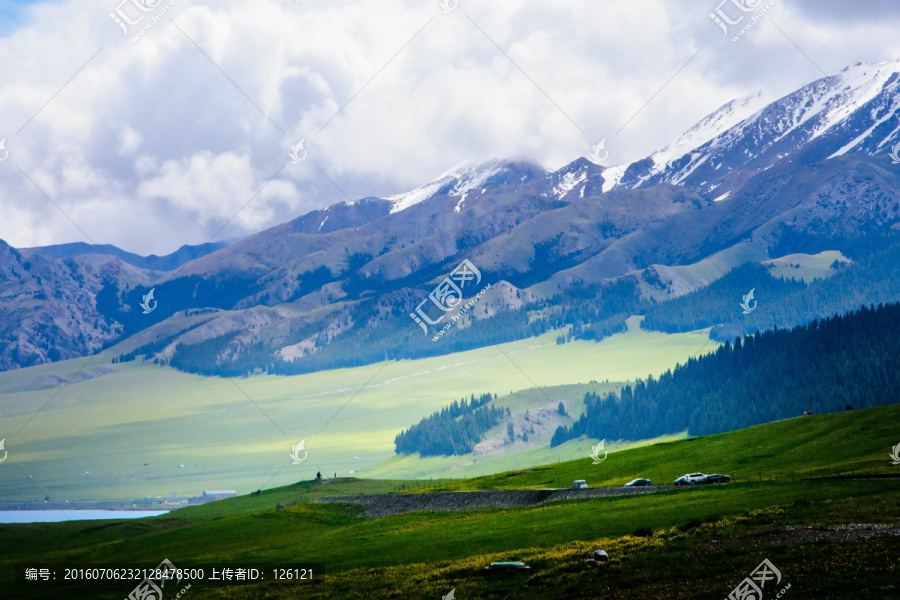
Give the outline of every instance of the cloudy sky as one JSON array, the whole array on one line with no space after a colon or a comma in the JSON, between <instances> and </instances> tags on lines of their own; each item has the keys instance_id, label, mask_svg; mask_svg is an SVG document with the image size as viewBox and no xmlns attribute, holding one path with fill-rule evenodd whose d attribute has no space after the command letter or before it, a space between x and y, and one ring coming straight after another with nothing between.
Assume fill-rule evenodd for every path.
<instances>
[{"instance_id":1,"label":"cloudy sky","mask_svg":"<svg viewBox=\"0 0 900 600\"><path fill-rule=\"evenodd\" d=\"M443 0L384 0L359 2L299 0L58 0L41 2L5 0L0 5L0 131L7 153L0 151L0 238L17 247L80 241L114 244L137 253L169 253L184 244L236 238L347 198L396 194L430 181L460 161L527 156L555 169L589 152L592 145L605 138L611 164L635 160L661 147L726 101L758 91L773 99L855 62L879 62L900 58L900 2L872 0L863 7L835 0L622 1ZM773 6L738 42L732 42L709 16L716 9L736 20L741 2L755 8ZM294 165L288 153L302 139L304 160Z\"/></svg>"}]
</instances>

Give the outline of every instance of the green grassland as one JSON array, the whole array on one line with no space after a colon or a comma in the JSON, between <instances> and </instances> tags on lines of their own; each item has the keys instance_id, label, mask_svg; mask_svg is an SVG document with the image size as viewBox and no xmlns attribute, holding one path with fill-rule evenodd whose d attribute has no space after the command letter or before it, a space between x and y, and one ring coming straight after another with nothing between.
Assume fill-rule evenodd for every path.
<instances>
[{"instance_id":1,"label":"green grassland","mask_svg":"<svg viewBox=\"0 0 900 600\"><path fill-rule=\"evenodd\" d=\"M846 257L839 251L824 251L815 255L799 254L792 254L762 263L770 267L770 272L773 276L788 279L795 279L804 281L808 283L815 279L826 279L837 272L830 266L836 261L847 267L852 261Z\"/></svg>"},{"instance_id":2,"label":"green grassland","mask_svg":"<svg viewBox=\"0 0 900 600\"><path fill-rule=\"evenodd\" d=\"M677 295L685 294L697 289L705 287L731 270L747 262L758 262L764 260L768 257L766 250L758 244L743 242L718 252L693 264L677 266L653 265L663 281L671 282L671 291ZM661 301L669 300L668 293L648 284L642 279L642 295Z\"/></svg>"},{"instance_id":3,"label":"green grassland","mask_svg":"<svg viewBox=\"0 0 900 600\"><path fill-rule=\"evenodd\" d=\"M324 495L385 492L400 482L344 479L327 483L305 482L139 521L81 522L0 526L0 587L10 584L12 565L38 562L137 563L156 565L165 557L177 565L247 562L315 563L319 572L312 584L267 583L249 587L191 587L190 598L440 598L455 587L459 598L722 598L764 558L769 558L792 584L792 597L883 598L900 593L896 569L897 537L860 540L837 538L814 543L785 541L767 546L763 536L794 527L826 528L855 523L900 525L900 481L872 476L898 474L900 467L888 465L890 446L900 440L900 405L794 419L729 433L628 449L610 454L599 466L582 460L464 481L439 481L441 489L542 487L580 475L593 483L620 482L639 472L665 482L695 469L747 475L736 483L629 497L587 499L533 507L438 513L413 513L378 519L357 519L361 507L309 503ZM481 569L494 560L525 560L533 569L525 575L495 578L483 575ZM80 598L123 598L131 587L95 588L70 592ZM609 550L611 562L591 570L582 563L597 546ZM17 598L41 598L37 590L17 589Z\"/></svg>"},{"instance_id":4,"label":"green grassland","mask_svg":"<svg viewBox=\"0 0 900 600\"><path fill-rule=\"evenodd\" d=\"M584 412L583 398L586 392L606 393L619 390L624 384L619 382L595 382L586 384L574 384L527 389L501 396L493 401L493 405L509 409L518 431L526 424L539 421L537 433L531 433L528 443L518 441L510 445L506 440L507 419L484 434L485 442L478 444L472 453L454 456L395 455L365 470L365 477L395 477L410 479L435 477L452 478L472 477L519 468L525 465L536 465L572 459L582 454L581 448L570 444L549 448L550 439L558 424L569 426ZM613 444L618 448L630 447L650 441ZM564 401L567 416L558 416L558 403ZM523 420L528 410L534 418L530 421ZM686 437L682 434L664 438L665 440Z\"/></svg>"},{"instance_id":5,"label":"green grassland","mask_svg":"<svg viewBox=\"0 0 900 600\"><path fill-rule=\"evenodd\" d=\"M544 388L547 404L555 407L559 400L572 401L573 410L580 410L581 388L576 397L550 387L595 381L623 381L660 373L695 354L716 348L705 331L671 335L632 329L598 343L581 341L556 346L558 332L493 347L413 361L397 361L290 377L260 376L239 379L205 378L137 361L112 365L111 359L121 351L114 348L93 357L54 363L0 374L0 437L5 438L9 457L0 470L0 501L118 498L199 494L206 489L235 489L242 493L311 478L315 473L391 477L410 470L404 461L382 463L392 457L395 434L457 398L483 392L499 393ZM537 464L564 457L528 450L516 465ZM309 459L294 466L289 455L292 446L305 438ZM512 463L497 461L488 472L510 468ZM412 470L425 476L427 461ZM449 470L453 465L434 463L434 469ZM530 402L518 397L510 402Z\"/></svg>"},{"instance_id":6,"label":"green grassland","mask_svg":"<svg viewBox=\"0 0 900 600\"><path fill-rule=\"evenodd\" d=\"M377 477L398 476L407 479L422 479L437 478L455 480L480 477L483 473L495 473L503 471L513 471L525 468L542 468L541 465L570 461L587 456L596 440L581 439L564 443L554 448L550 448L548 443L483 457L477 453L453 457L437 456L421 457L417 454L408 456L394 456L366 471L366 476ZM606 451L613 452L687 438L686 432L637 442L606 441L605 445Z\"/></svg>"},{"instance_id":7,"label":"green grassland","mask_svg":"<svg viewBox=\"0 0 900 600\"><path fill-rule=\"evenodd\" d=\"M862 473L885 475L900 475L900 467L889 465L889 451L893 445L900 442L900 404L880 408L790 419L711 436L645 445L616 452L615 444L606 446L612 449L605 461L595 466L587 456L594 441L586 439L574 440L558 447L586 457L572 461L507 472L492 478L455 481L443 487L447 489L472 489L537 488L567 486L575 479L583 479L595 486L620 485L640 476L664 484L671 484L677 476L694 471L728 474L737 480L784 480L825 477L839 474Z\"/></svg>"}]
</instances>

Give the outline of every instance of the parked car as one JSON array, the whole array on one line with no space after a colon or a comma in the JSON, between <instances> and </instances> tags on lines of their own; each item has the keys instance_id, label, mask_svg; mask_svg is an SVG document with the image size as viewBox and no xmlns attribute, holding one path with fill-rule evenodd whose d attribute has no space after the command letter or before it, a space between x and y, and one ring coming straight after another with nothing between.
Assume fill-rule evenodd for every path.
<instances>
[{"instance_id":1,"label":"parked car","mask_svg":"<svg viewBox=\"0 0 900 600\"><path fill-rule=\"evenodd\" d=\"M709 474L711 475L706 475L700 483L706 484L710 484L725 483L730 482L731 478L729 476L720 474Z\"/></svg>"},{"instance_id":2,"label":"parked car","mask_svg":"<svg viewBox=\"0 0 900 600\"><path fill-rule=\"evenodd\" d=\"M588 489L588 485L585 480L576 480L574 483L573 488L576 489Z\"/></svg>"},{"instance_id":3,"label":"parked car","mask_svg":"<svg viewBox=\"0 0 900 600\"><path fill-rule=\"evenodd\" d=\"M682 476L675 480L674 485L678 486L683 485L694 485L700 483L705 476L703 473L693 473L691 474L686 474Z\"/></svg>"},{"instance_id":4,"label":"parked car","mask_svg":"<svg viewBox=\"0 0 900 600\"><path fill-rule=\"evenodd\" d=\"M642 478L637 478L625 484L625 487L645 487L653 485L651 480Z\"/></svg>"}]
</instances>

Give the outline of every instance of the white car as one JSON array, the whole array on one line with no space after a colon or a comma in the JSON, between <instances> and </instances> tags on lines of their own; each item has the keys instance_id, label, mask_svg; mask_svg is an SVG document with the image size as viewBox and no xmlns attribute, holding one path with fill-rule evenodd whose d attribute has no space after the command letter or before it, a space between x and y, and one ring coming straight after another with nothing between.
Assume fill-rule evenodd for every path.
<instances>
[{"instance_id":1,"label":"white car","mask_svg":"<svg viewBox=\"0 0 900 600\"><path fill-rule=\"evenodd\" d=\"M588 489L588 485L585 480L576 480L574 483L573 488L576 489Z\"/></svg>"},{"instance_id":2,"label":"white car","mask_svg":"<svg viewBox=\"0 0 900 600\"><path fill-rule=\"evenodd\" d=\"M686 474L682 476L675 480L674 485L678 486L681 485L692 485L697 484L703 481L706 476L702 473L694 473L690 474Z\"/></svg>"}]
</instances>

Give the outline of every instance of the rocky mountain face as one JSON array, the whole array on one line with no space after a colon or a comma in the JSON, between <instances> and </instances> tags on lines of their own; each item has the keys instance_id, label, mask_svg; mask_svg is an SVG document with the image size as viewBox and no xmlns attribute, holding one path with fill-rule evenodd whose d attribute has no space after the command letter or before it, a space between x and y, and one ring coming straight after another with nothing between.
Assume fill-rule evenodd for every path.
<instances>
[{"instance_id":1,"label":"rocky mountain face","mask_svg":"<svg viewBox=\"0 0 900 600\"><path fill-rule=\"evenodd\" d=\"M553 172L526 160L496 160L458 165L437 179L405 194L339 203L221 247L184 248L169 257L138 257L110 247L100 253L69 247L22 250L0 246L0 368L7 369L84 355L117 341L126 355L162 336L154 331L182 331L148 354L182 355L173 365L204 372L185 353L194 347L218 367L240 362L242 372L296 368L306 360L312 368L383 358L390 348L410 347L423 354L453 351L455 338L473 344L493 342L493 334L529 336L535 320L521 317L526 310L567 312L588 289L594 302L613 284L633 278L644 296L663 302L706 285L745 260L762 261L792 253L839 249L850 256L889 243L900 222L900 167L888 155L900 140L898 63L855 65L768 104L758 95L730 102L652 156L626 165L603 167L582 157ZM452 332L437 345L426 343L412 315L465 259L479 271L478 290L491 283L477 310L459 315ZM689 270L712 257L719 272L692 276ZM588 319L599 322L624 307L607 303ZM151 288L159 305L147 315L138 306ZM208 314L201 325L194 323L199 310Z\"/></svg>"},{"instance_id":2,"label":"rocky mountain face","mask_svg":"<svg viewBox=\"0 0 900 600\"><path fill-rule=\"evenodd\" d=\"M7 369L29 366L49 361L68 359L92 353L119 336L122 327L98 312L96 301L103 279L133 283L141 280L140 275L131 272L123 265L101 260L56 259L39 252L21 252L0 241L0 329L0 368Z\"/></svg>"}]
</instances>

